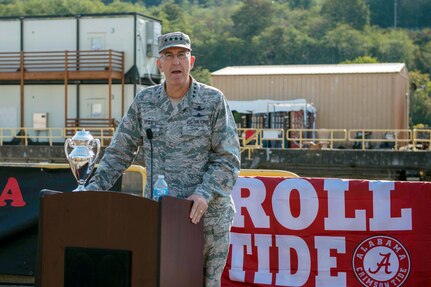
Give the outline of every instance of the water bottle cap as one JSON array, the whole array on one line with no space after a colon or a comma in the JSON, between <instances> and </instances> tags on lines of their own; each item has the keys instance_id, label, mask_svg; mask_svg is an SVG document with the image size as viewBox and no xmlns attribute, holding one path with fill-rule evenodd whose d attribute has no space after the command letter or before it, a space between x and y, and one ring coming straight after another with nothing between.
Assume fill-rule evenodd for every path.
<instances>
[{"instance_id":1,"label":"water bottle cap","mask_svg":"<svg viewBox=\"0 0 431 287\"><path fill-rule=\"evenodd\" d=\"M164 176L165 175L158 175L158 178L162 178L163 180Z\"/></svg>"}]
</instances>

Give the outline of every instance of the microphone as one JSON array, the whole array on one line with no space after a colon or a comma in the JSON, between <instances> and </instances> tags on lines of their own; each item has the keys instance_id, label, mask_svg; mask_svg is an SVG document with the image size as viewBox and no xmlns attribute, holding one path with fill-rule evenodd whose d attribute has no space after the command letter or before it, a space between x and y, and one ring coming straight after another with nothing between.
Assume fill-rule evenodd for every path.
<instances>
[{"instance_id":1,"label":"microphone","mask_svg":"<svg viewBox=\"0 0 431 287\"><path fill-rule=\"evenodd\" d=\"M153 143L152 145L153 133L152 131L149 127L147 130L146 128L146 134L148 139L150 143L150 194L151 198L149 199L153 199Z\"/></svg>"},{"instance_id":2,"label":"microphone","mask_svg":"<svg viewBox=\"0 0 431 287\"><path fill-rule=\"evenodd\" d=\"M151 129L149 128L147 129L146 130L147 138L151 141L153 138L153 133Z\"/></svg>"}]
</instances>

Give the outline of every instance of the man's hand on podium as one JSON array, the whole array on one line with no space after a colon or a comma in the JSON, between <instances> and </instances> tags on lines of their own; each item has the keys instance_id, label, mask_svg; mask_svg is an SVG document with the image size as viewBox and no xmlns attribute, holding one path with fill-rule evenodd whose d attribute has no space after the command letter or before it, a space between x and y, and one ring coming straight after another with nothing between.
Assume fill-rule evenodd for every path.
<instances>
[{"instance_id":1,"label":"man's hand on podium","mask_svg":"<svg viewBox=\"0 0 431 287\"><path fill-rule=\"evenodd\" d=\"M193 201L192 210L191 208L190 217L192 223L197 224L203 216L208 208L208 204L206 200L202 196L197 194L194 194L190 196L186 199Z\"/></svg>"}]
</instances>

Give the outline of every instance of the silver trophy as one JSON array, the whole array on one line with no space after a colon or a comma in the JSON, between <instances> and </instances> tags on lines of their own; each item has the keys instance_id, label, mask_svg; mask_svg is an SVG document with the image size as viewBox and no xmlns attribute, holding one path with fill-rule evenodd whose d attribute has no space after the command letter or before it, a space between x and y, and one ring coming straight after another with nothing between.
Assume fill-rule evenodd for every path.
<instances>
[{"instance_id":1,"label":"silver trophy","mask_svg":"<svg viewBox=\"0 0 431 287\"><path fill-rule=\"evenodd\" d=\"M66 156L73 174L76 179L78 183L78 187L73 191L85 191L85 184L94 169L94 165L98 156L100 152L100 139L94 139L89 132L84 129L77 132L70 140L70 138L65 141L64 148ZM70 148L73 150L69 153Z\"/></svg>"}]
</instances>

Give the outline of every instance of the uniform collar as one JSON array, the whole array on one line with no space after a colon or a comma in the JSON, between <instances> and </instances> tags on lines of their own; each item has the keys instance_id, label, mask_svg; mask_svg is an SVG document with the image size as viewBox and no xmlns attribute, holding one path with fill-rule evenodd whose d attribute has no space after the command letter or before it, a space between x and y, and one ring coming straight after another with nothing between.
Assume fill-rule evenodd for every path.
<instances>
[{"instance_id":1,"label":"uniform collar","mask_svg":"<svg viewBox=\"0 0 431 287\"><path fill-rule=\"evenodd\" d=\"M189 108L194 105L199 104L203 104L201 96L199 92L199 84L194 78L190 76L191 80L191 84L189 89L185 95L178 104L178 111L183 110ZM160 84L160 88L156 94L155 103L159 108L168 112L173 112L173 108L167 95L164 84Z\"/></svg>"}]
</instances>

